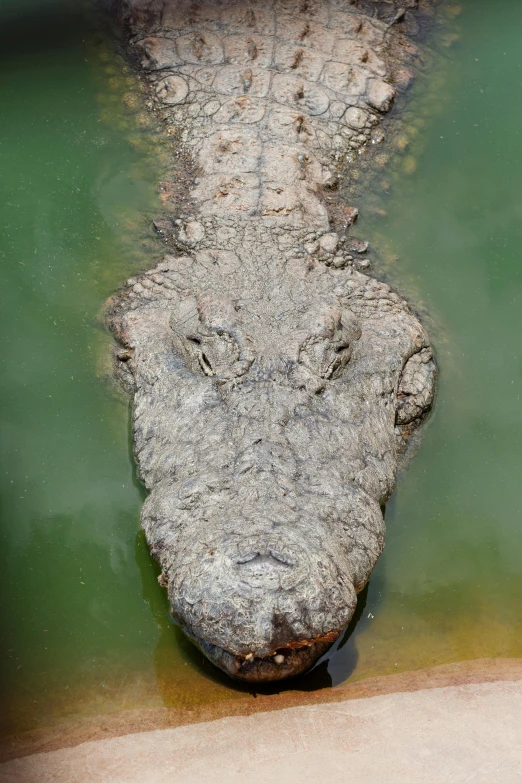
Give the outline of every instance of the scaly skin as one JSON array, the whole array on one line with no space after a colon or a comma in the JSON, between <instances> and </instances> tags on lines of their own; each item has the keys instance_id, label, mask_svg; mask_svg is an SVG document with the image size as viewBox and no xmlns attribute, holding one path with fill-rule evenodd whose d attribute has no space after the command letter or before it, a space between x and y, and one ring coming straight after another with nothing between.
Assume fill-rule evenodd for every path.
<instances>
[{"instance_id":1,"label":"scaly skin","mask_svg":"<svg viewBox=\"0 0 522 783\"><path fill-rule=\"evenodd\" d=\"M178 140L179 150L198 170L190 191L191 213L172 224L177 246L186 248L132 281L112 300L110 324L123 348L118 354L119 373L134 393L134 445L139 474L150 493L141 518L152 553L160 564L175 619L213 662L235 677L253 681L281 679L308 669L346 627L385 542L382 507L393 491L398 457L405 440L432 405L436 371L427 335L406 302L388 287L355 270L344 239L332 231L322 193L334 180L338 157L367 143L383 112L390 108L396 90L388 82L394 47L389 25L366 14L371 3L275 1L246 4L234 0L196 3L127 1L121 11L132 34L130 45L147 73L156 108ZM392 20L398 8L385 4Z\"/></svg>"}]
</instances>

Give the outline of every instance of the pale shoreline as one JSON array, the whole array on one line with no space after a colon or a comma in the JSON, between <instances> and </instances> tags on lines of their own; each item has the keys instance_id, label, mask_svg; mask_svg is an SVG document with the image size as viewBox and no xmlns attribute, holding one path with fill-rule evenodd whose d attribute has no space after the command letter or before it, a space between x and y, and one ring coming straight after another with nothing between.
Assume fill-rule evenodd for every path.
<instances>
[{"instance_id":1,"label":"pale shoreline","mask_svg":"<svg viewBox=\"0 0 522 783\"><path fill-rule=\"evenodd\" d=\"M522 681L522 659L514 658L483 659L447 664L421 670L371 678L333 688L304 693L299 691L288 691L273 695L258 694L256 698L238 701L232 699L192 708L161 708L128 710L38 729L9 737L0 745L0 781L17 780L11 777L11 760L38 754L46 754L81 745L141 733L160 732L191 725L201 725L230 718L248 718L257 714L306 707L313 710L319 705L366 699L394 694L493 683Z\"/></svg>"},{"instance_id":2,"label":"pale shoreline","mask_svg":"<svg viewBox=\"0 0 522 783\"><path fill-rule=\"evenodd\" d=\"M33 756L28 742L10 748L12 756L23 756L0 765L1 783L48 781L55 783L131 783L135 781L196 781L208 777L215 781L245 780L262 783L283 778L288 781L344 780L373 781L483 781L508 783L519 779L522 768L522 749L516 739L522 718L522 659L487 659L440 666L411 673L373 678L354 684L308 694L292 693L260 697L236 709L234 715L222 717L224 705L183 716L179 710L143 710L56 728L37 739L33 732Z\"/></svg>"}]
</instances>

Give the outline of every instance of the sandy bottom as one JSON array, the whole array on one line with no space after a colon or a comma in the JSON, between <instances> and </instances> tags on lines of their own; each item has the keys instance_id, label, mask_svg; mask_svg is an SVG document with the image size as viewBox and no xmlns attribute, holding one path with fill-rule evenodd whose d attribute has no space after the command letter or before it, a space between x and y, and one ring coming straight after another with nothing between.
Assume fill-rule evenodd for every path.
<instances>
[{"instance_id":1,"label":"sandy bottom","mask_svg":"<svg viewBox=\"0 0 522 783\"><path fill-rule=\"evenodd\" d=\"M270 697L271 703L257 705L250 713L165 728L142 729L154 715L141 716L141 730L137 713L127 715L127 732L121 715L114 718L113 737L83 741L80 727L62 727L61 748L14 758L0 765L0 783L151 783L211 781L220 782L277 783L320 783L333 780L372 783L522 783L522 660L489 660L443 666L419 672L375 679L331 691L297 695L302 703L297 706L286 706L293 694ZM156 711L156 726L166 723L161 710ZM29 745L20 743L20 753L28 753ZM101 729L110 734L108 723ZM60 746L57 734L52 743Z\"/></svg>"}]
</instances>

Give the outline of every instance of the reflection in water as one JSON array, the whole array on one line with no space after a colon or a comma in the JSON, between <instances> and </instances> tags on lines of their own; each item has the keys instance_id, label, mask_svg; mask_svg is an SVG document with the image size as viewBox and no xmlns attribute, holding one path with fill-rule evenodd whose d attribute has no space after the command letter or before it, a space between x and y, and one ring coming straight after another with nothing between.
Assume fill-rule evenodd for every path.
<instances>
[{"instance_id":1,"label":"reflection in water","mask_svg":"<svg viewBox=\"0 0 522 783\"><path fill-rule=\"evenodd\" d=\"M355 643L355 631L359 622L363 616L366 607L369 587L369 583L365 588L358 596L358 600L356 610L349 625L339 641L328 654L328 659L324 662L328 664L328 670L332 685L334 686L344 682L351 676L356 669L359 657Z\"/></svg>"}]
</instances>

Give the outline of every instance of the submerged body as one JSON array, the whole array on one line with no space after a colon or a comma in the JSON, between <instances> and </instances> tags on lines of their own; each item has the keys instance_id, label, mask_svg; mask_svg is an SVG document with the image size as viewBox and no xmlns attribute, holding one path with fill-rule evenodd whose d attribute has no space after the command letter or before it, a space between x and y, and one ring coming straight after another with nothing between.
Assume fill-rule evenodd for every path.
<instances>
[{"instance_id":1,"label":"submerged body","mask_svg":"<svg viewBox=\"0 0 522 783\"><path fill-rule=\"evenodd\" d=\"M393 490L398 457L410 432L421 421L433 401L435 367L427 335L405 301L387 286L355 270L346 239L332 231L323 193L334 184L339 157L370 142L381 113L389 109L394 97L390 23L367 15L371 3L262 1L247 9L235 0L196 3L131 1L123 6L133 49L148 73L153 103L183 154L197 167L185 214L173 213L171 240L184 252L168 255L153 269L134 280L112 302L111 327L124 349L118 352L119 371L134 394L133 434L139 474L150 493L141 518L152 552L162 567L161 582L168 587L173 616L212 661L233 676L252 681L280 679L308 669L345 628L385 542L382 507Z\"/></svg>"}]
</instances>

